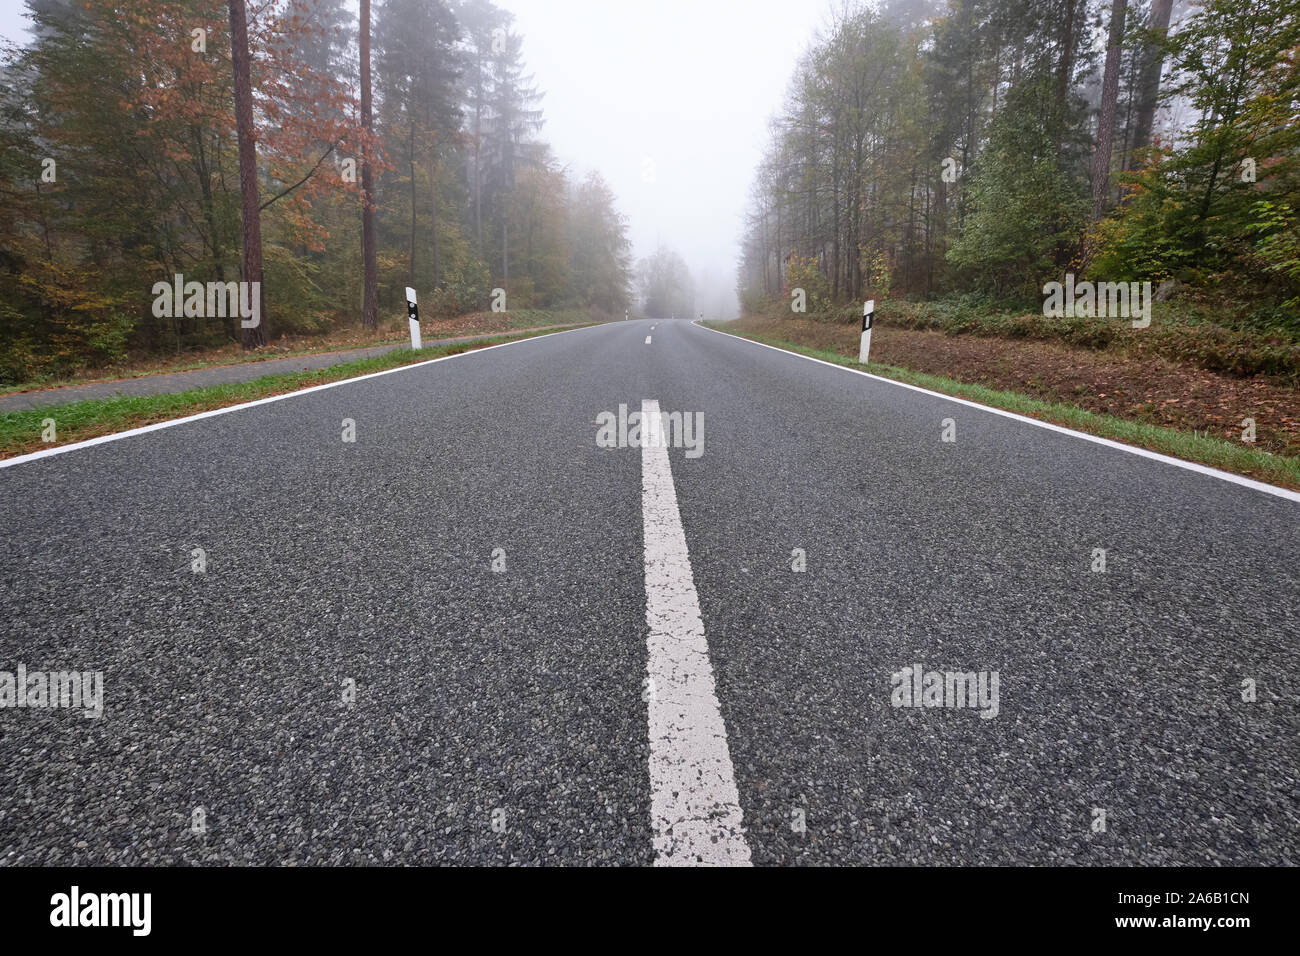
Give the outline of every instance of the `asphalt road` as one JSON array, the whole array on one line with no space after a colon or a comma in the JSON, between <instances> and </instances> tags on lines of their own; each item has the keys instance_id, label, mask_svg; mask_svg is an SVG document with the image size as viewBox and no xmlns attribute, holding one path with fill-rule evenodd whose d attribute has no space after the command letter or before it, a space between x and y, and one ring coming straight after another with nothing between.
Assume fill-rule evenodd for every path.
<instances>
[{"instance_id":1,"label":"asphalt road","mask_svg":"<svg viewBox=\"0 0 1300 956\"><path fill-rule=\"evenodd\" d=\"M103 671L104 716L92 720L68 709L0 708L0 864L342 863L1295 864L1300 843L1300 502L674 321L609 324L475 352L1 468L0 671ZM597 447L601 415L644 407L703 415L703 450ZM997 708L894 706L912 664L935 670L998 675ZM206 571L192 571L192 548L205 550Z\"/></svg>"}]
</instances>

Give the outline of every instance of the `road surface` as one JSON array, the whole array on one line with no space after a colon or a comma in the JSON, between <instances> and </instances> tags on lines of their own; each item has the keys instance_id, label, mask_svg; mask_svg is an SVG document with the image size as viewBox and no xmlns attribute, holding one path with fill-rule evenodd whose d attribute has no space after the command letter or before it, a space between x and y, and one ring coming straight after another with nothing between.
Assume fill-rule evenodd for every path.
<instances>
[{"instance_id":1,"label":"road surface","mask_svg":"<svg viewBox=\"0 0 1300 956\"><path fill-rule=\"evenodd\" d=\"M0 864L539 864L1294 864L1300 839L1300 505L1297 500L678 322L644 320L603 325L440 360L0 467L3 520L0 669L102 671L104 715L96 720L66 709L0 709ZM598 447L601 421L656 407L702 417L703 445ZM904 706L913 665L998 680L996 706Z\"/></svg>"}]
</instances>

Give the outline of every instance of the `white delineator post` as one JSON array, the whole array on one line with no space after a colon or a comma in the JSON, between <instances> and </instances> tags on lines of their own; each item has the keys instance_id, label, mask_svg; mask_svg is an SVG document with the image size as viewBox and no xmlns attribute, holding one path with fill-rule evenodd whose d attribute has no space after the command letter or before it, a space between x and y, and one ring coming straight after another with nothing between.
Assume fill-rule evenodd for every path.
<instances>
[{"instance_id":1,"label":"white delineator post","mask_svg":"<svg viewBox=\"0 0 1300 956\"><path fill-rule=\"evenodd\" d=\"M412 287L406 287L406 295L412 348L418 350L422 348L416 293Z\"/></svg>"},{"instance_id":2,"label":"white delineator post","mask_svg":"<svg viewBox=\"0 0 1300 956\"><path fill-rule=\"evenodd\" d=\"M867 365L869 353L874 316L874 300L869 300L864 303L863 319L861 337L859 362Z\"/></svg>"}]
</instances>

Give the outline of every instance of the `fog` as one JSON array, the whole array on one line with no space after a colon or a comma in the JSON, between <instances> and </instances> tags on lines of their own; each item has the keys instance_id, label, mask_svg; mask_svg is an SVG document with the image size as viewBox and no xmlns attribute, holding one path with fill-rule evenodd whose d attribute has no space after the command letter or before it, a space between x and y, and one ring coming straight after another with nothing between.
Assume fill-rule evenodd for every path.
<instances>
[{"instance_id":1,"label":"fog","mask_svg":"<svg viewBox=\"0 0 1300 956\"><path fill-rule=\"evenodd\" d=\"M767 139L768 122L779 107L794 64L818 28L829 20L832 3L824 0L499 0L496 4L516 15L515 30L524 36L524 56L542 93L546 125L539 134L577 180L591 168L600 171L617 195L638 261L664 243L684 258L695 277L697 312L726 317L736 314L735 273L747 193ZM22 0L0 0L0 35L22 44L30 38Z\"/></svg>"},{"instance_id":2,"label":"fog","mask_svg":"<svg viewBox=\"0 0 1300 956\"><path fill-rule=\"evenodd\" d=\"M607 178L626 214L637 259L648 256L661 241L683 256L695 277L697 311L728 317L736 313L735 271L748 189L766 142L768 121L780 106L794 63L832 9L826 0L652 0L499 0L498 5L515 13L517 30L525 36L524 55L545 95L542 105L547 123L541 135L576 173L595 167Z\"/></svg>"}]
</instances>

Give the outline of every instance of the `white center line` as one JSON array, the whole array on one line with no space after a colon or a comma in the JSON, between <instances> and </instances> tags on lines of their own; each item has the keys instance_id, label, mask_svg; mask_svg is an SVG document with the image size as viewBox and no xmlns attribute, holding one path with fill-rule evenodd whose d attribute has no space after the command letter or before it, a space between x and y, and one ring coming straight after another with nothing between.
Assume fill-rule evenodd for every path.
<instances>
[{"instance_id":1,"label":"white center line","mask_svg":"<svg viewBox=\"0 0 1300 956\"><path fill-rule=\"evenodd\" d=\"M643 516L648 654L649 772L651 788L651 817L657 866L751 865L736 784L683 529L657 400L642 400L642 444Z\"/></svg>"},{"instance_id":2,"label":"white center line","mask_svg":"<svg viewBox=\"0 0 1300 956\"><path fill-rule=\"evenodd\" d=\"M645 340L645 344L651 344L651 336L647 335L647 336Z\"/></svg>"}]
</instances>

